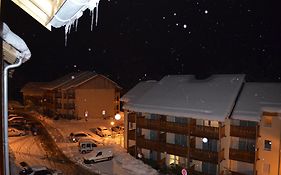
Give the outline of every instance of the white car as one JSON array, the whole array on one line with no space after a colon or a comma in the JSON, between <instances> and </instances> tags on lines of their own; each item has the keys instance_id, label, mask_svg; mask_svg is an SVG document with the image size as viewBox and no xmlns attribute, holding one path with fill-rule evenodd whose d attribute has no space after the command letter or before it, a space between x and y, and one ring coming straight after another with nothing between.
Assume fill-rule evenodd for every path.
<instances>
[{"instance_id":1,"label":"white car","mask_svg":"<svg viewBox=\"0 0 281 175\"><path fill-rule=\"evenodd\" d=\"M86 164L90 164L98 162L107 160L111 160L113 157L113 153L112 148L108 147L95 147L92 152L89 152L91 153L85 155L84 158L84 163Z\"/></svg>"},{"instance_id":2,"label":"white car","mask_svg":"<svg viewBox=\"0 0 281 175\"><path fill-rule=\"evenodd\" d=\"M31 167L24 162L19 163L26 166L23 166L23 168L19 173L19 175L62 175L63 173L59 171L51 169L47 168L49 167L41 166L33 166Z\"/></svg>"},{"instance_id":3,"label":"white car","mask_svg":"<svg viewBox=\"0 0 281 175\"><path fill-rule=\"evenodd\" d=\"M8 131L8 136L22 136L26 135L26 132L21 130L19 130L15 128L9 128Z\"/></svg>"},{"instance_id":4,"label":"white car","mask_svg":"<svg viewBox=\"0 0 281 175\"><path fill-rule=\"evenodd\" d=\"M111 137L112 133L112 132L105 127L103 126L99 126L101 127L97 127L96 130L96 134L100 136L101 137Z\"/></svg>"}]
</instances>

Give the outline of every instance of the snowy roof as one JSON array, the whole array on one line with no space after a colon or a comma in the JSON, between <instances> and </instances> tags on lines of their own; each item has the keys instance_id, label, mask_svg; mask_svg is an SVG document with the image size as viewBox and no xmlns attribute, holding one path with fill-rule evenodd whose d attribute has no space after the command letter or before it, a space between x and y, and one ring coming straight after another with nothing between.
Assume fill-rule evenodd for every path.
<instances>
[{"instance_id":1,"label":"snowy roof","mask_svg":"<svg viewBox=\"0 0 281 175\"><path fill-rule=\"evenodd\" d=\"M175 116L197 118L203 119L224 121L225 118L229 117L240 89L244 81L244 75L228 75L225 74L221 75L214 75L208 78L209 79L199 80L195 79L193 75L174 75L166 76L157 83L151 84L153 86L143 91L140 85L123 96L133 97L133 100L124 105L124 108L133 111Z\"/></svg>"},{"instance_id":2,"label":"snowy roof","mask_svg":"<svg viewBox=\"0 0 281 175\"><path fill-rule=\"evenodd\" d=\"M259 122L261 119L262 112L277 112L281 113L281 83L245 83L243 90L241 93L233 112L231 118L235 119L244 120L254 121Z\"/></svg>"},{"instance_id":3,"label":"snowy roof","mask_svg":"<svg viewBox=\"0 0 281 175\"><path fill-rule=\"evenodd\" d=\"M157 82L158 81L152 80L148 81L146 81L140 82L128 92L125 95L124 94L120 100L127 103L129 102L133 103L132 102L136 100L153 87Z\"/></svg>"},{"instance_id":4,"label":"snowy roof","mask_svg":"<svg viewBox=\"0 0 281 175\"><path fill-rule=\"evenodd\" d=\"M42 86L43 89L50 90L54 90L56 88L60 87L69 82L72 81L78 77L86 73L84 72L74 72L76 73L71 73L64 76L48 83L46 85Z\"/></svg>"},{"instance_id":5,"label":"snowy roof","mask_svg":"<svg viewBox=\"0 0 281 175\"><path fill-rule=\"evenodd\" d=\"M21 90L21 92L25 92L29 91L36 92L43 92L43 89L40 88L46 84L46 82L29 82L28 84L27 82Z\"/></svg>"},{"instance_id":6,"label":"snowy roof","mask_svg":"<svg viewBox=\"0 0 281 175\"><path fill-rule=\"evenodd\" d=\"M71 80L73 81L68 81L68 82L64 84L60 87L58 88L65 90L70 89L70 88L78 86L83 83L95 77L96 76L98 75L94 72L87 71L83 72L80 76L78 76L73 79Z\"/></svg>"},{"instance_id":7,"label":"snowy roof","mask_svg":"<svg viewBox=\"0 0 281 175\"><path fill-rule=\"evenodd\" d=\"M53 90L58 88L64 90L66 90L73 87L76 87L98 76L102 77L108 80L113 83L116 87L117 88L122 89L118 84L106 77L100 74L98 74L94 72L86 71L84 71L76 73L71 73L64 76L48 83L40 88L48 90Z\"/></svg>"},{"instance_id":8,"label":"snowy roof","mask_svg":"<svg viewBox=\"0 0 281 175\"><path fill-rule=\"evenodd\" d=\"M23 59L23 63L24 62L30 59L31 55L31 53L29 49L23 39L22 39L11 31L7 24L3 23L3 28L0 32L0 37L4 40L2 41L4 48L4 59L10 63L11 63L15 62L14 57ZM12 47L10 47L6 44L8 44Z\"/></svg>"}]
</instances>

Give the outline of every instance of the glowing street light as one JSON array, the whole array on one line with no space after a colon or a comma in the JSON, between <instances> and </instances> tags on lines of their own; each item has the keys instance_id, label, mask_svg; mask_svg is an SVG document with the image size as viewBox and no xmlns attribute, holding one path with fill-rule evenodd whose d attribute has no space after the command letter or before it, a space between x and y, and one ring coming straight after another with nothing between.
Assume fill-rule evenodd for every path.
<instances>
[{"instance_id":1,"label":"glowing street light","mask_svg":"<svg viewBox=\"0 0 281 175\"><path fill-rule=\"evenodd\" d=\"M118 112L115 116L116 121L117 120L120 120L121 118L121 116Z\"/></svg>"},{"instance_id":2,"label":"glowing street light","mask_svg":"<svg viewBox=\"0 0 281 175\"><path fill-rule=\"evenodd\" d=\"M109 123L113 126L115 123L113 120L112 122Z\"/></svg>"},{"instance_id":3,"label":"glowing street light","mask_svg":"<svg viewBox=\"0 0 281 175\"><path fill-rule=\"evenodd\" d=\"M202 137L202 142L205 143L209 142L208 141L208 139L204 137L203 139Z\"/></svg>"}]
</instances>

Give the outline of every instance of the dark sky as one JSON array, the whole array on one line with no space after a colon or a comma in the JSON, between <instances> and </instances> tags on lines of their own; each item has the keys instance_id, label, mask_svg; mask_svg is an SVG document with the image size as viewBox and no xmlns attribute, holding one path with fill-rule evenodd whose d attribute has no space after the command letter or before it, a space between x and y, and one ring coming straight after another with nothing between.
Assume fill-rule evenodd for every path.
<instances>
[{"instance_id":1,"label":"dark sky","mask_svg":"<svg viewBox=\"0 0 281 175\"><path fill-rule=\"evenodd\" d=\"M126 90L132 87L140 80L159 79L168 74L194 74L202 78L211 74L230 73L246 73L248 81L281 81L281 10L278 1L211 0L100 0L98 24L91 32L91 18L88 9L79 20L77 31L73 29L68 36L67 45L65 47L64 28L54 29L50 32L10 1L6 0L2 9L2 16L13 32L25 40L32 53L32 59L15 70L14 77L10 80L15 92L25 83L31 81L49 81L55 79L72 71L83 70L92 70L107 76L118 83Z\"/></svg>"}]
</instances>

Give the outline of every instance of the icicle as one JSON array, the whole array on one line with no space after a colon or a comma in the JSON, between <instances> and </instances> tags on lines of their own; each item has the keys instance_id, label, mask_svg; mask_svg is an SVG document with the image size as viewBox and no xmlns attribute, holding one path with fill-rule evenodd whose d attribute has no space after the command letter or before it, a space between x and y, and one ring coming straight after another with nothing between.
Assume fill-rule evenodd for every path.
<instances>
[{"instance_id":1,"label":"icicle","mask_svg":"<svg viewBox=\"0 0 281 175\"><path fill-rule=\"evenodd\" d=\"M94 10L90 10L91 16L91 32L93 28L93 24L94 14Z\"/></svg>"},{"instance_id":2,"label":"icicle","mask_svg":"<svg viewBox=\"0 0 281 175\"><path fill-rule=\"evenodd\" d=\"M75 25L76 23L75 27L75 31L77 31L78 23L78 19L79 19L78 17L75 21Z\"/></svg>"},{"instance_id":3,"label":"icicle","mask_svg":"<svg viewBox=\"0 0 281 175\"><path fill-rule=\"evenodd\" d=\"M98 17L98 7L99 3L97 1L96 6L96 18L95 16L96 20L96 25L97 27Z\"/></svg>"},{"instance_id":4,"label":"icicle","mask_svg":"<svg viewBox=\"0 0 281 175\"><path fill-rule=\"evenodd\" d=\"M65 27L65 48L67 45L67 36L68 32L69 24L66 24Z\"/></svg>"}]
</instances>

